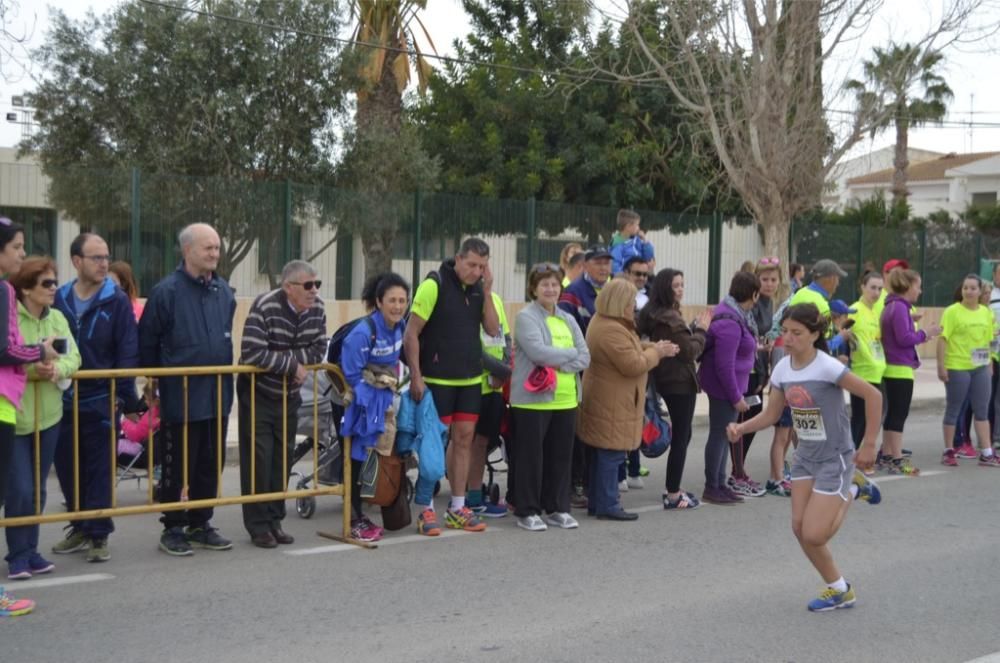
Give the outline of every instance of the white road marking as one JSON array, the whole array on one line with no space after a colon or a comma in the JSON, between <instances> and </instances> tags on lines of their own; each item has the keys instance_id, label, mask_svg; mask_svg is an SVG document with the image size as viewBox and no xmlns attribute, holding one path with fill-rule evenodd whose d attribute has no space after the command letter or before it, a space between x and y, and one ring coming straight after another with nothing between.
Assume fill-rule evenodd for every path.
<instances>
[{"instance_id":1,"label":"white road marking","mask_svg":"<svg viewBox=\"0 0 1000 663\"><path fill-rule=\"evenodd\" d=\"M912 477L905 475L898 475L880 476L872 477L876 484L880 485L886 482L891 481L906 479L920 478L944 474L948 471L940 470L932 470L930 471L923 471L916 477Z\"/></svg>"},{"instance_id":2,"label":"white road marking","mask_svg":"<svg viewBox=\"0 0 1000 663\"><path fill-rule=\"evenodd\" d=\"M56 577L32 579L33 580L11 582L7 584L7 588L14 588L19 594L22 589L35 589L101 581L115 579L114 575L103 573L96 573L71 576Z\"/></svg>"},{"instance_id":3,"label":"white road marking","mask_svg":"<svg viewBox=\"0 0 1000 663\"><path fill-rule=\"evenodd\" d=\"M474 534L484 534L482 533L475 533L458 530L443 530L439 536L431 537L419 534L406 535L384 539L377 543L378 547L408 543L429 542L461 535ZM330 545L283 551L285 555L296 556L301 556L331 553L354 550L363 550L364 548L351 544L340 543Z\"/></svg>"},{"instance_id":4,"label":"white road marking","mask_svg":"<svg viewBox=\"0 0 1000 663\"><path fill-rule=\"evenodd\" d=\"M985 656L967 661L965 663L1000 663L1000 652L994 652L994 653L985 655Z\"/></svg>"}]
</instances>

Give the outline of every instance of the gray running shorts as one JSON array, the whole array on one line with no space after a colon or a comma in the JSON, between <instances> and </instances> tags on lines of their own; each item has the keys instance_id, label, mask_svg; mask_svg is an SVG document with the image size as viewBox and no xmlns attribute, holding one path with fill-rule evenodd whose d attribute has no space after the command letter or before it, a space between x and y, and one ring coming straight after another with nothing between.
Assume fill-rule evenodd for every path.
<instances>
[{"instance_id":1,"label":"gray running shorts","mask_svg":"<svg viewBox=\"0 0 1000 663\"><path fill-rule=\"evenodd\" d=\"M814 480L813 492L826 495L838 495L847 502L851 499L850 488L855 471L854 460L854 451L852 450L841 455L825 461L803 460L796 451L793 455L790 471L792 481L809 480Z\"/></svg>"}]
</instances>

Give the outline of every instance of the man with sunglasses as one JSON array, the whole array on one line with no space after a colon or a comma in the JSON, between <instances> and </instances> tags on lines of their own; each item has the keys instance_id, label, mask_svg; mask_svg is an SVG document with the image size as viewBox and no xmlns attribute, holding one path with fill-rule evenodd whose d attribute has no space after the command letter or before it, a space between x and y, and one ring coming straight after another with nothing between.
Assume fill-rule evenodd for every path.
<instances>
[{"instance_id":1,"label":"man with sunglasses","mask_svg":"<svg viewBox=\"0 0 1000 663\"><path fill-rule=\"evenodd\" d=\"M642 310L649 300L647 285L651 276L650 271L650 263L641 256L633 256L626 261L623 270L625 275L637 289L636 304L636 313Z\"/></svg>"},{"instance_id":2,"label":"man with sunglasses","mask_svg":"<svg viewBox=\"0 0 1000 663\"><path fill-rule=\"evenodd\" d=\"M250 308L243 330L240 363L265 369L267 373L257 375L253 396L250 387L250 376L242 373L237 380L239 439L241 463L240 468L242 494L248 495L283 491L287 485L291 453L298 421L297 413L302 401L299 389L309 374L303 366L322 363L327 345L326 320L323 302L319 297L321 282L314 267L309 262L294 260L284 266L281 275L281 287L257 297ZM281 528L286 513L284 500L243 504L244 524L254 545L265 549L293 543L294 539ZM255 459L253 476L249 460L252 454ZM251 410L256 424L251 426Z\"/></svg>"},{"instance_id":3,"label":"man with sunglasses","mask_svg":"<svg viewBox=\"0 0 1000 663\"><path fill-rule=\"evenodd\" d=\"M232 325L236 304L231 286L216 272L221 254L221 240L211 225L196 223L186 227L177 235L183 259L175 271L160 281L151 291L139 324L140 364L150 368L167 367L226 366L233 364ZM226 432L233 396L232 375L188 376L186 394L182 377L164 377L159 380L164 459L161 498L162 503L216 498L220 468L224 463ZM165 512L161 518L164 527L159 546L165 553L176 556L192 555L192 545L211 550L230 550L233 544L211 527L212 508ZM185 458L187 463L187 483L184 479Z\"/></svg>"},{"instance_id":4,"label":"man with sunglasses","mask_svg":"<svg viewBox=\"0 0 1000 663\"><path fill-rule=\"evenodd\" d=\"M126 294L107 276L110 259L107 243L96 234L84 233L74 239L70 246L71 261L77 272L77 278L61 287L56 294L54 305L66 317L82 358L81 369L100 370L135 368L138 364L137 328L131 304ZM73 415L74 396L72 387L64 392L64 410L55 457L56 472L67 504L75 511L78 492L80 511L111 507L112 475L108 457L113 420L110 401L111 383L108 379L80 380L77 401L77 418ZM104 562L110 559L108 537L115 529L110 517L78 521L72 525L66 538L53 546L53 552L63 555L87 549L87 562ZM138 410L138 399L133 378L117 378L115 382L115 416L121 412L133 413ZM79 474L74 473L74 438L78 439Z\"/></svg>"}]
</instances>

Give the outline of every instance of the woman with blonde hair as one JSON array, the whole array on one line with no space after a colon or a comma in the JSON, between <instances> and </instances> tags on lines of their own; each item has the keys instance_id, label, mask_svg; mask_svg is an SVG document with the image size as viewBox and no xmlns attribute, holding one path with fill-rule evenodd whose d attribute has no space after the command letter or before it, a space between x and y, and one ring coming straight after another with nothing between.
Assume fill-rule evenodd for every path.
<instances>
[{"instance_id":1,"label":"woman with blonde hair","mask_svg":"<svg viewBox=\"0 0 1000 663\"><path fill-rule=\"evenodd\" d=\"M583 396L578 423L578 437L594 450L590 466L589 499L588 512L602 519L625 521L637 519L637 514L626 512L620 503L617 471L627 452L637 448L641 437L648 373L662 358L676 355L680 348L670 341L662 340L655 343L641 342L635 328L635 286L625 279L614 279L602 288L595 302L595 314L588 327L586 338L590 354L590 366L584 374Z\"/></svg>"}]
</instances>

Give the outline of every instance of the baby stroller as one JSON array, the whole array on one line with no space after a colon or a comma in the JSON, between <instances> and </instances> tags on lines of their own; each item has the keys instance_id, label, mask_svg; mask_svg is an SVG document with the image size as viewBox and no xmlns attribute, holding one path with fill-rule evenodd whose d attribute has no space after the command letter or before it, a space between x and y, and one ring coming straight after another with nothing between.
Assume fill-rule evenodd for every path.
<instances>
[{"instance_id":1,"label":"baby stroller","mask_svg":"<svg viewBox=\"0 0 1000 663\"><path fill-rule=\"evenodd\" d=\"M293 467L316 448L315 468L318 484L326 486L339 485L342 481L343 464L339 427L344 413L343 396L345 385L342 374L337 370L311 372L301 388L302 403L298 410L297 435L304 435L305 439L295 445L290 463ZM296 498L296 510L301 518L308 519L314 514L316 507L315 496ZM304 473L294 470L290 477L295 479L295 490L308 490L313 480L313 472ZM313 437L318 428L318 441Z\"/></svg>"}]
</instances>

